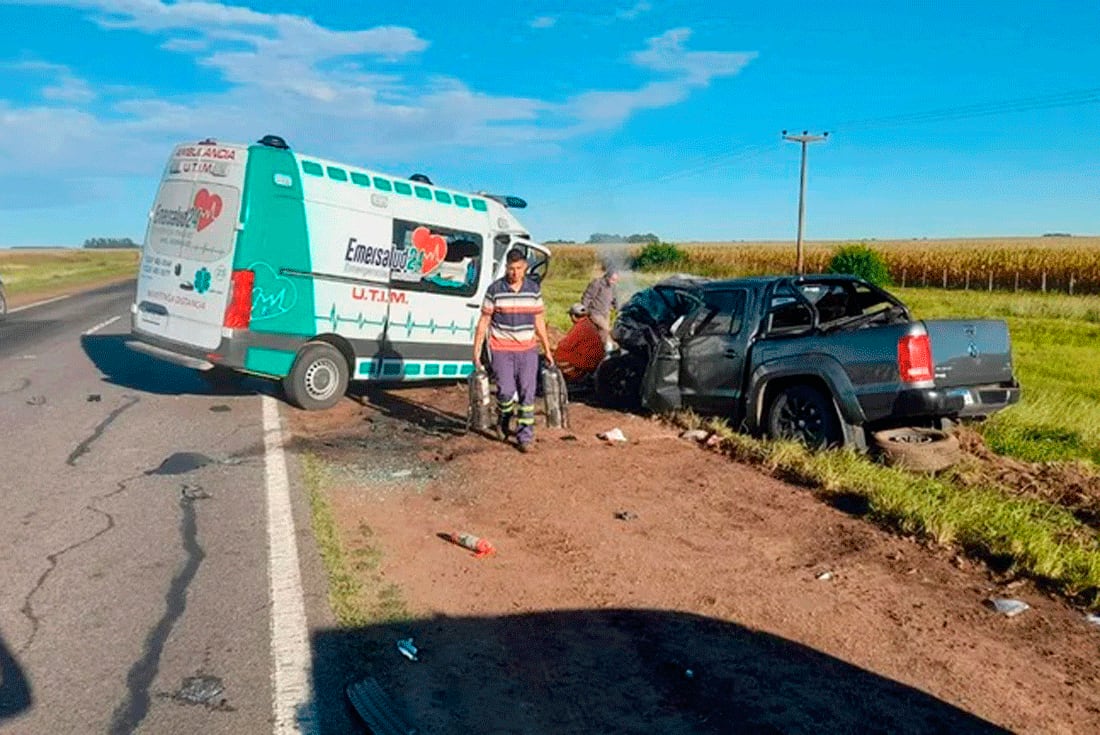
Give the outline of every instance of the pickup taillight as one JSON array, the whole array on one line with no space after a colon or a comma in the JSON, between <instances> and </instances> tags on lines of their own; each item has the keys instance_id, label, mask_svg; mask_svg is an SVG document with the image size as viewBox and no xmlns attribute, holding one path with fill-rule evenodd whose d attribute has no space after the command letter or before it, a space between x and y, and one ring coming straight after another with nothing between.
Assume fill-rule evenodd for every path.
<instances>
[{"instance_id":1,"label":"pickup taillight","mask_svg":"<svg viewBox=\"0 0 1100 735\"><path fill-rule=\"evenodd\" d=\"M927 334L903 336L898 343L898 364L901 381L909 383L933 380L934 374L934 369L929 338Z\"/></svg>"},{"instance_id":2,"label":"pickup taillight","mask_svg":"<svg viewBox=\"0 0 1100 735\"><path fill-rule=\"evenodd\" d=\"M250 325L253 296L253 288L255 276L254 272L250 270L234 270L231 274L229 299L224 317L223 325L228 328L245 329Z\"/></svg>"}]
</instances>

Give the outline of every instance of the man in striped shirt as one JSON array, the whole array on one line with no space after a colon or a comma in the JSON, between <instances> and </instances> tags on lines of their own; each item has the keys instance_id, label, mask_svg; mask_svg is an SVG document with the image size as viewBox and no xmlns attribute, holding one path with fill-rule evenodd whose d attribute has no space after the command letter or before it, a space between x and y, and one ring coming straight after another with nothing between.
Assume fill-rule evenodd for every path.
<instances>
[{"instance_id":1,"label":"man in striped shirt","mask_svg":"<svg viewBox=\"0 0 1100 735\"><path fill-rule=\"evenodd\" d=\"M538 377L540 343L549 363L554 364L545 322L544 308L539 285L526 277L528 264L521 250L513 249L506 254L506 276L492 283L486 293L474 339L474 362L480 369L482 351L488 334L492 369L498 385L498 400L503 438L507 440L512 417L518 415L516 438L520 451L528 452L533 442L536 388Z\"/></svg>"}]
</instances>

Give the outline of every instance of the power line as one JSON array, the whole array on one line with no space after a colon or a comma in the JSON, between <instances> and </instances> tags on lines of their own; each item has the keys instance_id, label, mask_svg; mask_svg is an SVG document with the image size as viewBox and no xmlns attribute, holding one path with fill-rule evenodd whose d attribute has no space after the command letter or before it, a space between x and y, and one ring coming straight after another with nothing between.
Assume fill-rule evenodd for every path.
<instances>
[{"instance_id":1,"label":"power line","mask_svg":"<svg viewBox=\"0 0 1100 735\"><path fill-rule=\"evenodd\" d=\"M1000 101L979 103L871 118L852 120L834 125L833 130L842 129L846 131L861 129L915 125L924 123L957 120L1046 109L1077 106L1100 103L1100 87L1061 93Z\"/></svg>"}]
</instances>

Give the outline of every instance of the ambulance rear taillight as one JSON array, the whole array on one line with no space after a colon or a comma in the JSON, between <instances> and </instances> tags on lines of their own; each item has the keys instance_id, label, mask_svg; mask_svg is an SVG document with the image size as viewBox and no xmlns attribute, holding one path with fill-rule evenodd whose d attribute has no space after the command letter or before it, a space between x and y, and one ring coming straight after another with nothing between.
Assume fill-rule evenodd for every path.
<instances>
[{"instance_id":1,"label":"ambulance rear taillight","mask_svg":"<svg viewBox=\"0 0 1100 735\"><path fill-rule=\"evenodd\" d=\"M255 275L252 270L233 270L230 282L230 293L223 324L226 328L241 329L246 329L250 326Z\"/></svg>"}]
</instances>

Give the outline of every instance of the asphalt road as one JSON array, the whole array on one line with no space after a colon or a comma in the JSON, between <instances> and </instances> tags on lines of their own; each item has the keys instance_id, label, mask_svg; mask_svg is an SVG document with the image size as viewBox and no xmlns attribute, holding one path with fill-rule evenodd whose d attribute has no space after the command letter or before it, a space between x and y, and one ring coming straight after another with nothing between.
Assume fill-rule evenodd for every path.
<instances>
[{"instance_id":1,"label":"asphalt road","mask_svg":"<svg viewBox=\"0 0 1100 735\"><path fill-rule=\"evenodd\" d=\"M123 284L17 312L0 326L0 733L272 733L272 651L262 394L273 389L261 381L249 381L231 392L214 391L195 373L134 353L125 347L133 284ZM291 493L309 624L329 626L323 581L291 460Z\"/></svg>"}]
</instances>

